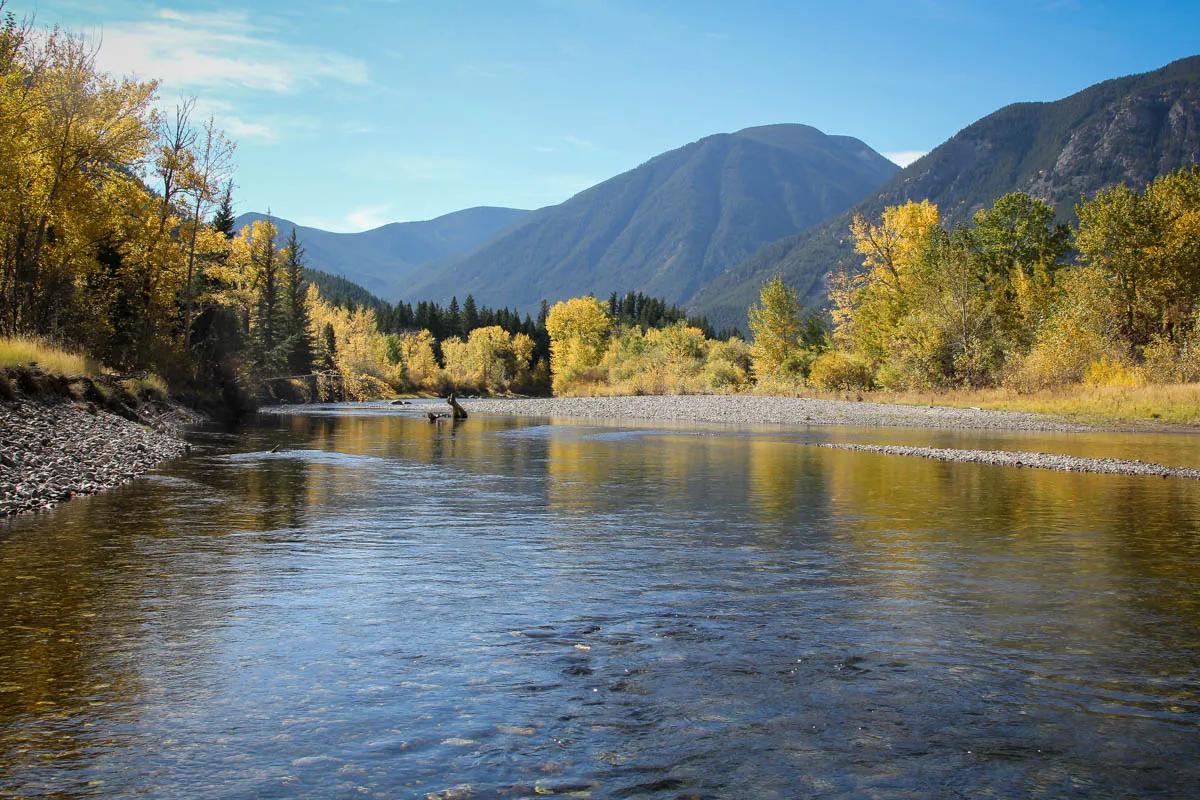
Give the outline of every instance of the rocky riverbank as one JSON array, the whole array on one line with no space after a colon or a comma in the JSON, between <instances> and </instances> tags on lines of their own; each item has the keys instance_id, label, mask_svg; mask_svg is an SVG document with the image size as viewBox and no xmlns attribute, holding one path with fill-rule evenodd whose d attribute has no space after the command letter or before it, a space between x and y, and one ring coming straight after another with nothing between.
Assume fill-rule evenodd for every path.
<instances>
[{"instance_id":1,"label":"rocky riverbank","mask_svg":"<svg viewBox=\"0 0 1200 800\"><path fill-rule=\"evenodd\" d=\"M183 455L189 448L180 435L183 426L201 421L195 413L163 401L120 403L121 415L88 400L76 399L70 392L63 394L50 390L35 396L13 395L0 402L0 517L50 508L75 496L93 494L128 482L165 461Z\"/></svg>"},{"instance_id":2,"label":"rocky riverbank","mask_svg":"<svg viewBox=\"0 0 1200 800\"><path fill-rule=\"evenodd\" d=\"M1134 460L1110 458L1094 458L1029 451L1003 451L840 443L818 443L817 447L888 455L909 456L945 461L1043 469L1058 471L1144 476L1169 478L1174 477L1200 480L1200 469L1177 467Z\"/></svg>"},{"instance_id":3,"label":"rocky riverbank","mask_svg":"<svg viewBox=\"0 0 1200 800\"><path fill-rule=\"evenodd\" d=\"M659 420L736 424L888 426L953 429L1035 431L1088 431L1094 428L1037 414L935 406L915 406L800 398L745 395L681 395L677 396L583 397L575 398L483 399L462 402L468 411L494 415Z\"/></svg>"}]
</instances>

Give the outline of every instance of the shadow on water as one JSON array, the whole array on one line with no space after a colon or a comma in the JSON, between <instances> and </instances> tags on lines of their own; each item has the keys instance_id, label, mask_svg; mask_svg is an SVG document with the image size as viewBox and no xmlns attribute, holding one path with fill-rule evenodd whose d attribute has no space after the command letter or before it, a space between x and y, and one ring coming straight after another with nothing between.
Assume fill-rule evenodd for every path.
<instances>
[{"instance_id":1,"label":"shadow on water","mask_svg":"<svg viewBox=\"0 0 1200 800\"><path fill-rule=\"evenodd\" d=\"M594 797L1186 797L1200 794L1200 486L1196 482L1010 469L819 449L807 444L825 440L1051 450L1182 463L1196 452L1189 437L1153 437L1147 454L1125 438L904 431L604 425L475 417L455 427L377 408L264 418L231 438L197 437L194 456L111 494L74 501L49 514L15 519L0 534L0 797L408 797L470 784L474 798L589 793Z\"/></svg>"}]
</instances>

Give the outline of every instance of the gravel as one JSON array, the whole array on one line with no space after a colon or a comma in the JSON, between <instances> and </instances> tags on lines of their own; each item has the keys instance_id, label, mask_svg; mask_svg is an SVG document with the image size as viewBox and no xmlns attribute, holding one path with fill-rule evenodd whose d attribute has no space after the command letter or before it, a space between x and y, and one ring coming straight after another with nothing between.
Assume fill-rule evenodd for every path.
<instances>
[{"instance_id":1,"label":"gravel","mask_svg":"<svg viewBox=\"0 0 1200 800\"><path fill-rule=\"evenodd\" d=\"M816 447L903 456L913 456L945 461L988 464L1015 467L1027 467L1060 471L1200 479L1200 469L1176 467L1133 460L1106 458L1102 459L1036 452L1002 451L835 443L818 443Z\"/></svg>"},{"instance_id":2,"label":"gravel","mask_svg":"<svg viewBox=\"0 0 1200 800\"><path fill-rule=\"evenodd\" d=\"M156 428L140 424L85 404L65 400L53 402L18 400L0 404L0 517L31 511L49 509L73 496L92 494L121 485L150 470L161 462L184 454L189 446L175 434L174 420L160 419Z\"/></svg>"},{"instance_id":3,"label":"gravel","mask_svg":"<svg viewBox=\"0 0 1200 800\"><path fill-rule=\"evenodd\" d=\"M760 396L712 396L696 395L533 399L482 399L463 402L469 412L493 415L640 420L674 420L705 423L807 425L841 425L861 427L915 427L919 428L1051 432L1087 432L1099 429L1032 413L995 411L970 408L892 405L875 403ZM1200 479L1200 470L1120 459L1080 457L1049 453L852 444L832 442L816 445L826 448L962 462L1080 472Z\"/></svg>"},{"instance_id":4,"label":"gravel","mask_svg":"<svg viewBox=\"0 0 1200 800\"><path fill-rule=\"evenodd\" d=\"M461 402L468 411L491 415L622 419L635 420L674 420L710 423L809 425L885 426L956 429L1083 432L1095 429L1085 425L1068 422L1037 414L935 406L914 406L798 398L743 395L681 395L673 396L598 397L533 399L480 399Z\"/></svg>"}]
</instances>

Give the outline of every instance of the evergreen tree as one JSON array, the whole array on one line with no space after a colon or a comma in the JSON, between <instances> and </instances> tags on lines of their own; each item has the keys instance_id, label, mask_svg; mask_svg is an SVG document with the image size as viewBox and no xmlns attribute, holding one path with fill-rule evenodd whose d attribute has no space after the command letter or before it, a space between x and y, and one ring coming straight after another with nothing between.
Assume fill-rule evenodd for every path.
<instances>
[{"instance_id":1,"label":"evergreen tree","mask_svg":"<svg viewBox=\"0 0 1200 800\"><path fill-rule=\"evenodd\" d=\"M255 316L252 325L252 334L254 338L255 360L260 370L265 373L277 372L286 362L286 352L283 347L286 318L286 308L278 247L275 241L276 227L269 221L254 224L250 258L257 290Z\"/></svg>"},{"instance_id":2,"label":"evergreen tree","mask_svg":"<svg viewBox=\"0 0 1200 800\"><path fill-rule=\"evenodd\" d=\"M335 332L332 323L326 323L321 332L318 348L316 363L321 371L334 371L336 367L336 358L337 352Z\"/></svg>"},{"instance_id":3,"label":"evergreen tree","mask_svg":"<svg viewBox=\"0 0 1200 800\"><path fill-rule=\"evenodd\" d=\"M463 329L462 318L458 302L456 296L452 296L450 303L444 318L447 330L450 335L462 335L466 332Z\"/></svg>"},{"instance_id":4,"label":"evergreen tree","mask_svg":"<svg viewBox=\"0 0 1200 800\"><path fill-rule=\"evenodd\" d=\"M232 205L232 182L228 182L212 221L212 228L225 235L226 239L233 239L235 234L235 218Z\"/></svg>"},{"instance_id":5,"label":"evergreen tree","mask_svg":"<svg viewBox=\"0 0 1200 800\"><path fill-rule=\"evenodd\" d=\"M308 308L306 303L307 285L305 280L303 259L304 251L299 241L295 227L293 226L284 253L284 291L286 307L286 327L285 334L287 366L291 374L307 374L313 369L313 344L310 337Z\"/></svg>"},{"instance_id":6,"label":"evergreen tree","mask_svg":"<svg viewBox=\"0 0 1200 800\"><path fill-rule=\"evenodd\" d=\"M466 334L480 326L480 320L473 295L469 294L463 304L462 323L462 330Z\"/></svg>"}]
</instances>

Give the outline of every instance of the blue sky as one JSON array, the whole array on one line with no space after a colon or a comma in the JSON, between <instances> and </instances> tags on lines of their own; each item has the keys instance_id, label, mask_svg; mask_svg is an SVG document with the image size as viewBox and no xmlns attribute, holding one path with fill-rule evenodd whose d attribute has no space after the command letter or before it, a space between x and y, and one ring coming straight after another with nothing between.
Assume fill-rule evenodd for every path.
<instances>
[{"instance_id":1,"label":"blue sky","mask_svg":"<svg viewBox=\"0 0 1200 800\"><path fill-rule=\"evenodd\" d=\"M550 0L487 2L392 0L149 3L132 0L10 0L9 9L101 39L100 63L112 71L162 79L162 103L193 94L237 142L237 210L266 210L298 222L336 230L360 230L390 221L423 219L478 204L531 208L552 204L655 155L710 134L766 123L803 122L832 133L853 135L900 162L939 143L973 120L1012 101L1056 99L1103 79L1156 68L1179 57L1200 53L1200 2L1093 3L1082 0L979 2L924 0L855 3Z\"/></svg>"}]
</instances>

